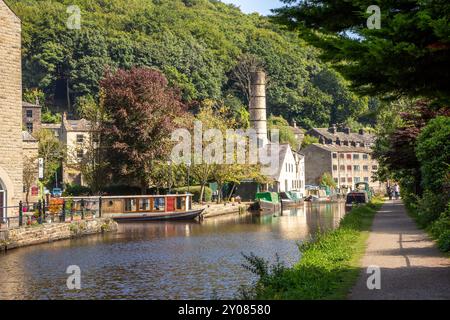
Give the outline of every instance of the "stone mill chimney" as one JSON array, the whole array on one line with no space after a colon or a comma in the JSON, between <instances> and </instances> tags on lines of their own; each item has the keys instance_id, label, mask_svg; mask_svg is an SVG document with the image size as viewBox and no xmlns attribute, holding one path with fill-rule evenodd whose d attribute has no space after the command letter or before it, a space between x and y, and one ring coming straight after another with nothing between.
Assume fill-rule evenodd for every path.
<instances>
[{"instance_id":1,"label":"stone mill chimney","mask_svg":"<svg viewBox=\"0 0 450 320\"><path fill-rule=\"evenodd\" d=\"M249 111L250 113L250 127L256 130L258 142L258 146L262 147L268 143L267 130L266 100L266 75L264 71L256 71L251 73L251 91Z\"/></svg>"}]
</instances>

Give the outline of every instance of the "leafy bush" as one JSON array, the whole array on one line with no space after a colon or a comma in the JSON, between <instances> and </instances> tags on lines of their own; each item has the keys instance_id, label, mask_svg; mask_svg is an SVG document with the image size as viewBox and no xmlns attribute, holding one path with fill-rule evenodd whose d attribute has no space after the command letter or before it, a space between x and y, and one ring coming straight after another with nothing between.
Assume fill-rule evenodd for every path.
<instances>
[{"instance_id":1,"label":"leafy bush","mask_svg":"<svg viewBox=\"0 0 450 320\"><path fill-rule=\"evenodd\" d=\"M88 187L77 185L67 185L63 193L63 196L88 196L92 195L92 192L90 188Z\"/></svg>"},{"instance_id":2,"label":"leafy bush","mask_svg":"<svg viewBox=\"0 0 450 320\"><path fill-rule=\"evenodd\" d=\"M430 121L427 125L421 132L417 139L416 154L421 165L422 181L423 187L436 193L441 193L448 174L448 167L446 164L450 164L450 117L439 116Z\"/></svg>"},{"instance_id":3,"label":"leafy bush","mask_svg":"<svg viewBox=\"0 0 450 320\"><path fill-rule=\"evenodd\" d=\"M190 187L189 188L189 192L193 194L193 201L195 202L199 202L201 189L201 186L192 186ZM205 187L204 194L204 198L206 202L210 202L212 199L212 192L211 188L207 187ZM185 193L187 193L188 189L187 187L182 187L174 189L174 192Z\"/></svg>"},{"instance_id":4,"label":"leafy bush","mask_svg":"<svg viewBox=\"0 0 450 320\"><path fill-rule=\"evenodd\" d=\"M446 230L441 234L440 235L437 242L438 244L439 249L445 252L449 252L450 250L450 229L448 230Z\"/></svg>"},{"instance_id":5,"label":"leafy bush","mask_svg":"<svg viewBox=\"0 0 450 320\"><path fill-rule=\"evenodd\" d=\"M423 227L430 225L433 221L437 220L445 209L446 203L444 196L441 194L437 194L430 191L425 191L421 199L420 197L417 203L417 220L419 224Z\"/></svg>"}]
</instances>

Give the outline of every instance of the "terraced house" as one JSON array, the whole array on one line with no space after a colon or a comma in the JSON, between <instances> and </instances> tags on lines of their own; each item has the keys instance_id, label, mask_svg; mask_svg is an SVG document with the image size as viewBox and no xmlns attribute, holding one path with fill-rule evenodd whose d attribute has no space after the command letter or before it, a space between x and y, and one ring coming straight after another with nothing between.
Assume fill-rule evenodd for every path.
<instances>
[{"instance_id":1,"label":"terraced house","mask_svg":"<svg viewBox=\"0 0 450 320\"><path fill-rule=\"evenodd\" d=\"M384 191L384 185L376 180L374 174L378 169L378 163L372 156L372 148L374 140L374 136L363 131L356 133L352 133L350 129L345 128L341 132L334 126L328 129L316 128L309 131L310 134L319 138L319 143L312 144L302 150L305 156L305 177L307 185L318 185L323 174L329 172L340 189L353 189L356 183L361 182L366 182L377 191Z\"/></svg>"}]
</instances>

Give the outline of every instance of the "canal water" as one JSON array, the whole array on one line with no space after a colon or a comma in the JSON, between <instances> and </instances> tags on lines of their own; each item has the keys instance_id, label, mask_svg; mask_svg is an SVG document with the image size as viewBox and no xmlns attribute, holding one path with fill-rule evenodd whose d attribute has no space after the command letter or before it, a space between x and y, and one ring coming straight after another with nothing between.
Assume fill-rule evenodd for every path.
<instances>
[{"instance_id":1,"label":"canal water","mask_svg":"<svg viewBox=\"0 0 450 320\"><path fill-rule=\"evenodd\" d=\"M283 212L280 216L255 217L250 214L212 218L199 223L193 222L181 222L134 224L120 224L118 233L98 235L23 248L0 254L0 299L216 299L235 298L241 285L250 285L256 277L241 266L245 261L242 255L252 253L273 261L277 253L286 265L291 265L299 259L298 243L309 239L315 233L337 227L345 212L343 203L314 204L306 203L303 207ZM81 290L68 291L66 268L71 265L79 266L81 270Z\"/></svg>"}]
</instances>

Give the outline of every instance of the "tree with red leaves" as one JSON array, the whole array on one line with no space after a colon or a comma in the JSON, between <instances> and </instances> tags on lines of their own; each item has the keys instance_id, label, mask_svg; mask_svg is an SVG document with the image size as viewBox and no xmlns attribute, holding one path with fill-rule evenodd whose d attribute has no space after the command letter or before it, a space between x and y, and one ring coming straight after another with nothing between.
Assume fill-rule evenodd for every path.
<instances>
[{"instance_id":1,"label":"tree with red leaves","mask_svg":"<svg viewBox=\"0 0 450 320\"><path fill-rule=\"evenodd\" d=\"M131 185L139 185L144 195L150 183L150 175L153 163L159 160L166 160L172 147L171 136L172 131L178 127L176 117L182 117L186 110L178 90L169 86L166 78L161 72L148 68L134 68L129 71L119 70L113 73L108 71L100 84L104 95L104 104L108 117L101 129L103 146L107 157L112 181L119 182L125 182Z\"/></svg>"}]
</instances>

